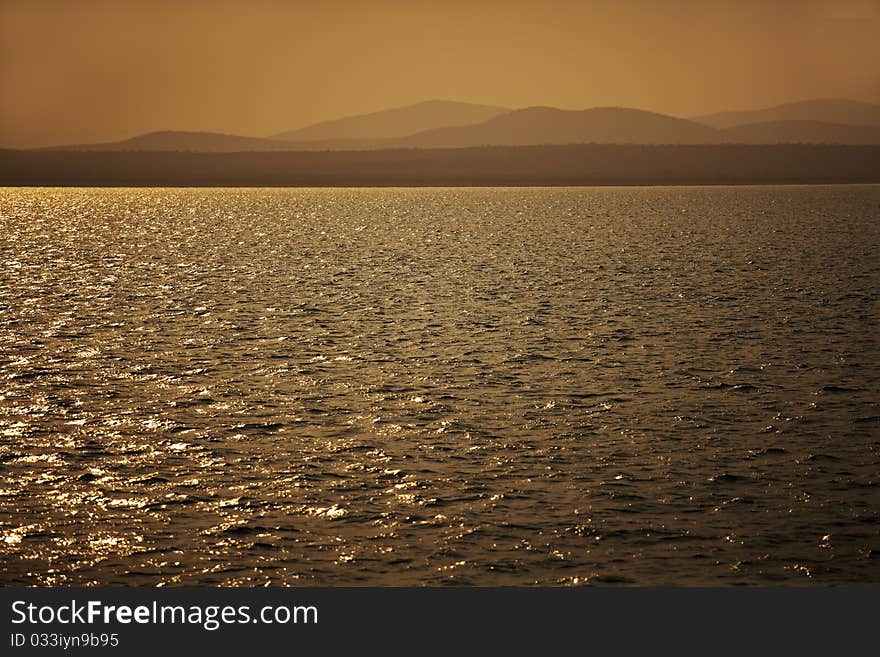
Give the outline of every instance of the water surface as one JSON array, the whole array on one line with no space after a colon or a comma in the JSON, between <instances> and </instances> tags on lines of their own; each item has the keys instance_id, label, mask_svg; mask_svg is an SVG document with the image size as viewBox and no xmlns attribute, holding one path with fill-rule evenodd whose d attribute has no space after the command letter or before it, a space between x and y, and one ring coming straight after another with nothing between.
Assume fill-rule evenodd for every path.
<instances>
[{"instance_id":1,"label":"water surface","mask_svg":"<svg viewBox=\"0 0 880 657\"><path fill-rule=\"evenodd\" d=\"M880 279L880 186L821 187L466 189L0 189L0 585L345 584L880 584L880 349L877 338Z\"/></svg>"}]
</instances>

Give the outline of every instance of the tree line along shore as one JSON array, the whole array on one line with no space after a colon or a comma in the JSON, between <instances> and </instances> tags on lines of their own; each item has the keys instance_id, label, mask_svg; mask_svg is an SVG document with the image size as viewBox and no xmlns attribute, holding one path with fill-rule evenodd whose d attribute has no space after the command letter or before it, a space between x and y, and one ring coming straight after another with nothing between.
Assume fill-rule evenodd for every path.
<instances>
[{"instance_id":1,"label":"tree line along shore","mask_svg":"<svg viewBox=\"0 0 880 657\"><path fill-rule=\"evenodd\" d=\"M769 145L652 145L574 144L533 146L492 146L451 149L400 149L361 151L293 151L213 153L181 151L88 151L0 150L0 185L7 186L463 186L757 184L880 183L880 145L781 144Z\"/></svg>"}]
</instances>

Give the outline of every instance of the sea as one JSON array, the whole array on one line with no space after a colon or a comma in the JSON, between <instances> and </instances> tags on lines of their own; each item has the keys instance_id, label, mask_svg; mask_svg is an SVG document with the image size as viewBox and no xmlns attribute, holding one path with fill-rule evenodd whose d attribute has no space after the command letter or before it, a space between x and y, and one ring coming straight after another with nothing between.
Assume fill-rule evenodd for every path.
<instances>
[{"instance_id":1,"label":"sea","mask_svg":"<svg viewBox=\"0 0 880 657\"><path fill-rule=\"evenodd\" d=\"M880 585L880 186L825 186L283 189L279 188L0 188L0 586L252 586L532 586L807 586Z\"/></svg>"}]
</instances>

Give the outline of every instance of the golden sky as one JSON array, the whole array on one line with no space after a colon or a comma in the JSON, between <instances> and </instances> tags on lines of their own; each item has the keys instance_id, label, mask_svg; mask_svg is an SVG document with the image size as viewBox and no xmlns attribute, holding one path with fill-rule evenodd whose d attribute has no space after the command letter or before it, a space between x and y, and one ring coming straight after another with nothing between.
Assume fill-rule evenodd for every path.
<instances>
[{"instance_id":1,"label":"golden sky","mask_svg":"<svg viewBox=\"0 0 880 657\"><path fill-rule=\"evenodd\" d=\"M354 1L214 0L0 0L0 145L17 147L116 140L157 129L203 130L263 136L322 120L438 98L516 107L543 105L579 109L600 105L620 105L686 116L725 110L748 109L810 98L841 97L880 103L880 0L533 0Z\"/></svg>"}]
</instances>

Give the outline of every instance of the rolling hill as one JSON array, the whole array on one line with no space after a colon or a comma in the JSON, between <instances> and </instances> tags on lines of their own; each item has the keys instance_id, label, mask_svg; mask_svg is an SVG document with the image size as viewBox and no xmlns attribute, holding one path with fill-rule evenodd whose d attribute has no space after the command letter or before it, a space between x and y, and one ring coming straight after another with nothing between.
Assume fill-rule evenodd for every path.
<instances>
[{"instance_id":1,"label":"rolling hill","mask_svg":"<svg viewBox=\"0 0 880 657\"><path fill-rule=\"evenodd\" d=\"M40 150L243 152L248 151L363 151L368 150L462 148L485 146L521 146L551 144L639 144L643 145L756 144L798 143L813 144L880 144L880 119L873 125L806 119L775 119L717 128L694 121L641 110L618 107L601 107L584 110L565 110L548 107L531 107L505 112L466 125L446 125L393 137L373 138L362 136L311 138L295 140L251 137L205 132L166 131L149 133L118 142L67 146ZM502 109L438 101L342 120L355 122L347 126L330 122L287 133L314 137L319 134L363 134L409 129L421 120L441 121L441 106L454 111L443 114L449 122L465 116L457 110L479 114ZM812 112L817 115L846 113L850 120L871 118L871 105L846 101L816 101L775 108L772 112L783 115ZM394 129L388 121L397 112L402 112L405 120ZM763 111L739 114L763 117Z\"/></svg>"},{"instance_id":2,"label":"rolling hill","mask_svg":"<svg viewBox=\"0 0 880 657\"><path fill-rule=\"evenodd\" d=\"M717 131L687 120L635 109L607 107L577 111L543 107L530 107L501 115L475 125L441 128L423 132L393 141L392 145L396 147L429 148L451 148L486 145L526 145L580 143L700 144L717 141Z\"/></svg>"},{"instance_id":3,"label":"rolling hill","mask_svg":"<svg viewBox=\"0 0 880 657\"><path fill-rule=\"evenodd\" d=\"M724 141L717 130L686 120L646 111L624 108L596 108L585 110L563 110L547 107L532 107L503 113L470 125L449 126L420 131L397 138L333 138L293 141L274 138L265 139L203 132L156 132L113 143L66 146L62 150L169 150L215 152L294 150L300 151L341 150L376 150L392 148L454 148L487 145L525 145L581 143L702 144Z\"/></svg>"},{"instance_id":4,"label":"rolling hill","mask_svg":"<svg viewBox=\"0 0 880 657\"><path fill-rule=\"evenodd\" d=\"M725 112L695 117L691 120L720 129L749 124L782 121L811 121L834 124L857 125L880 125L880 105L842 99L818 99L784 104L769 108L749 111Z\"/></svg>"},{"instance_id":5,"label":"rolling hill","mask_svg":"<svg viewBox=\"0 0 880 657\"><path fill-rule=\"evenodd\" d=\"M91 144L70 145L35 149L40 150L118 151L184 151L207 152L225 152L291 150L290 143L285 141L208 132L170 131L158 131L142 134L123 141Z\"/></svg>"},{"instance_id":6,"label":"rolling hill","mask_svg":"<svg viewBox=\"0 0 880 657\"><path fill-rule=\"evenodd\" d=\"M431 100L403 107L327 121L273 135L271 139L280 139L288 141L303 141L353 139L364 140L402 137L429 129L478 123L510 111L508 108L439 100Z\"/></svg>"}]
</instances>

